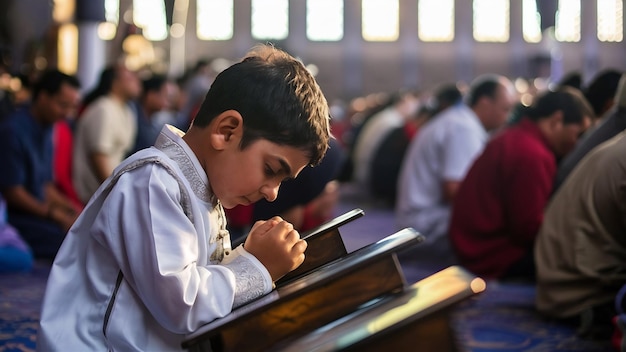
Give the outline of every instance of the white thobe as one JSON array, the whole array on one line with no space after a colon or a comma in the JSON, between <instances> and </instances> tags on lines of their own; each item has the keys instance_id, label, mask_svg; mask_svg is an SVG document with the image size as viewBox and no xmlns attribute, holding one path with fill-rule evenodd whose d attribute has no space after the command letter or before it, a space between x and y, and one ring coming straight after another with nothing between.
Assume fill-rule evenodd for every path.
<instances>
[{"instance_id":1,"label":"white thobe","mask_svg":"<svg viewBox=\"0 0 626 352\"><path fill-rule=\"evenodd\" d=\"M439 263L437 267L455 264L456 258L449 245L448 232L452 205L444 198L443 185L446 181L462 181L474 161L482 152L488 140L489 136L476 115L467 105L460 103L442 111L419 130L408 146L398 178L398 188L395 212L397 228L411 227L424 235L427 240L413 251L413 256L419 259L420 263Z\"/></svg>"},{"instance_id":2,"label":"white thobe","mask_svg":"<svg viewBox=\"0 0 626 352\"><path fill-rule=\"evenodd\" d=\"M231 250L222 207L212 199L207 177L194 154L182 139L182 133L171 126L165 126L154 147L140 151L124 161L94 195L68 234L52 266L44 299L37 345L38 350L89 351L129 351L133 350L150 351L180 350L185 335L194 331L202 325L227 314L235 307L271 291L272 283L269 273L257 259L241 247Z\"/></svg>"}]
</instances>

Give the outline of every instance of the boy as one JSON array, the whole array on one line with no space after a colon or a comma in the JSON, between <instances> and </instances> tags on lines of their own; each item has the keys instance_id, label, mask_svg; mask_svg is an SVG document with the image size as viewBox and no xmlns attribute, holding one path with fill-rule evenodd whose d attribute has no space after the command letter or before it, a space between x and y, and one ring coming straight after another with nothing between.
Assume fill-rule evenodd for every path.
<instances>
[{"instance_id":1,"label":"boy","mask_svg":"<svg viewBox=\"0 0 626 352\"><path fill-rule=\"evenodd\" d=\"M262 198L275 200L281 180L295 177L308 164L317 164L326 151L329 139L329 115L327 103L318 85L301 63L286 53L268 46L261 46L249 53L245 59L222 72L213 83L190 129L184 134L170 126L164 128L154 147L142 150L125 160L97 191L71 230L56 259L50 275L43 308L37 347L43 350L180 350L184 335L213 320L229 313L231 309L271 291L273 282L302 263L306 245L292 225L277 217L254 225L244 245L231 250L223 209L255 202Z\"/></svg>"}]
</instances>

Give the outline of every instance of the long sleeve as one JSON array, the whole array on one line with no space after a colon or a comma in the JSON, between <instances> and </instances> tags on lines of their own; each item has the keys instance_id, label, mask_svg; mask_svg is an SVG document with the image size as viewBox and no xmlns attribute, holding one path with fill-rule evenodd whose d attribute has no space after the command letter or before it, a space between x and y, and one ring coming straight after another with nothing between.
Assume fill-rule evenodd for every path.
<instances>
[{"instance_id":1,"label":"long sleeve","mask_svg":"<svg viewBox=\"0 0 626 352\"><path fill-rule=\"evenodd\" d=\"M234 253L231 262L244 262L238 266L209 264L207 257L212 253L209 242L209 234L218 225L210 222L208 217L196 217L193 223L185 214L181 205L179 187L174 178L157 166L152 165L129 172L134 173L133 177L122 176L103 205L109 211L98 217L94 223L95 235L106 247L110 247L128 283L160 325L175 333L189 333L204 324L229 313L235 301L257 297L270 291L272 285L266 281L269 276L262 266L244 255ZM237 286L249 288L244 292L237 292ZM237 283L241 278L246 284Z\"/></svg>"}]
</instances>

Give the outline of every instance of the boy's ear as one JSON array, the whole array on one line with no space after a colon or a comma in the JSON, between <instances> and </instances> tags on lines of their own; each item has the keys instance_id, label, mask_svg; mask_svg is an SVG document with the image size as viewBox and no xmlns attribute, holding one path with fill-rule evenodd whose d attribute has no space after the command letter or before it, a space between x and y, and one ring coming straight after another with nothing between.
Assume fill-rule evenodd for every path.
<instances>
[{"instance_id":1,"label":"boy's ear","mask_svg":"<svg viewBox=\"0 0 626 352\"><path fill-rule=\"evenodd\" d=\"M239 145L241 139L243 135L243 117L237 110L228 110L219 114L213 121L211 129L211 143L216 150L221 150L225 148L227 144L232 143Z\"/></svg>"}]
</instances>

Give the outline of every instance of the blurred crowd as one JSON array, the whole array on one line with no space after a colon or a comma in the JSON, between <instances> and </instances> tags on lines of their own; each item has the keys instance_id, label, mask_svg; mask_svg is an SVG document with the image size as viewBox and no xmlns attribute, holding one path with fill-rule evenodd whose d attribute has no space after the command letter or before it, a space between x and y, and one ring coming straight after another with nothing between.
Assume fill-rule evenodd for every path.
<instances>
[{"instance_id":1,"label":"blurred crowd","mask_svg":"<svg viewBox=\"0 0 626 352\"><path fill-rule=\"evenodd\" d=\"M616 311L613 298L626 281L626 99L626 74L609 68L590 78L573 71L557 83L538 79L513 79L495 74L480 75L471 82L446 82L422 89L403 89L330 102L333 141L319 166L306 168L298 178L284 182L276 202L260 202L226 211L233 242L242 241L255 221L280 215L301 231L308 231L333 217L342 183L354 183L365 198L394 210L397 228L411 227L425 235L426 241L411 252L411 262L435 270L458 264L485 278L497 280L526 280L537 284L537 308L542 314L578 324L583 335L603 335ZM163 126L170 124L184 131L190 126L218 70L207 60L201 60L180 79L145 71L133 72L118 62L102 70L96 87L86 90L76 77L51 69L27 76L0 72L0 154L4 165L0 174L0 271L30 271L34 259L53 259L66 233L100 185L128 155L152 145Z\"/></svg>"}]
</instances>

